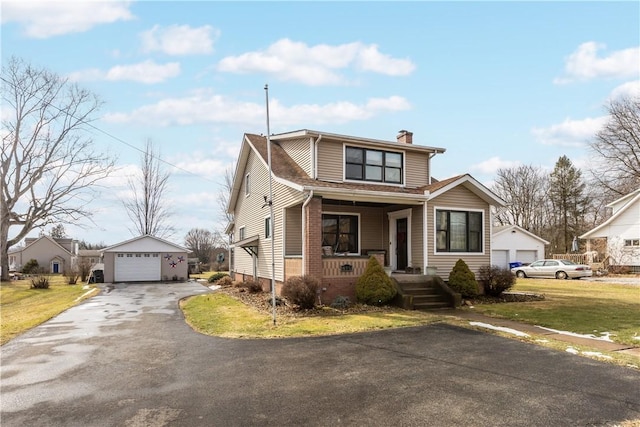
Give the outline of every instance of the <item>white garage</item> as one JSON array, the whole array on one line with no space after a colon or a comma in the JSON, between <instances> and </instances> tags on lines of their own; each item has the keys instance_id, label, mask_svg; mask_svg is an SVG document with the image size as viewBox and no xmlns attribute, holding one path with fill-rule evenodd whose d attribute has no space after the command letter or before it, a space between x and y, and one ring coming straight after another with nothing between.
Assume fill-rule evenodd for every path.
<instances>
[{"instance_id":1,"label":"white garage","mask_svg":"<svg viewBox=\"0 0 640 427\"><path fill-rule=\"evenodd\" d=\"M187 249L175 244L153 236L145 235L106 248L101 251L103 257L105 282L144 282L183 281L187 279L188 268Z\"/></svg>"},{"instance_id":2,"label":"white garage","mask_svg":"<svg viewBox=\"0 0 640 427\"><path fill-rule=\"evenodd\" d=\"M491 246L492 250L492 265L496 265L500 267L507 268L510 263L518 263L528 264L534 261L545 257L545 247L549 242L518 226L513 225L507 226L499 226L493 227Z\"/></svg>"}]
</instances>

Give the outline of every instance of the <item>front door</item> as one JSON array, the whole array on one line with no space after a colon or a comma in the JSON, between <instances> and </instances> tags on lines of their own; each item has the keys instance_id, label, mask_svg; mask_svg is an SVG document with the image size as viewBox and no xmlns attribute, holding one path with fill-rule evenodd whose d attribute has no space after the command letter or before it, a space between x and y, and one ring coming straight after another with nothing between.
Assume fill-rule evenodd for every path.
<instances>
[{"instance_id":1,"label":"front door","mask_svg":"<svg viewBox=\"0 0 640 427\"><path fill-rule=\"evenodd\" d=\"M59 263L57 262L53 262L52 265L52 273L59 273Z\"/></svg>"},{"instance_id":2,"label":"front door","mask_svg":"<svg viewBox=\"0 0 640 427\"><path fill-rule=\"evenodd\" d=\"M407 266L408 253L407 238L407 217L403 218L398 218L396 221L396 270L405 270Z\"/></svg>"}]
</instances>

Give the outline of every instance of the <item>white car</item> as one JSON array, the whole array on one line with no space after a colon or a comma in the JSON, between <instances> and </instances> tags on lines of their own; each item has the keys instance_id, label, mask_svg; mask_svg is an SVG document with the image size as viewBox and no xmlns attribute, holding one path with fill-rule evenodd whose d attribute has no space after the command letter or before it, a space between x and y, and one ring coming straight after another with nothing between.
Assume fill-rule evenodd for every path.
<instances>
[{"instance_id":1,"label":"white car","mask_svg":"<svg viewBox=\"0 0 640 427\"><path fill-rule=\"evenodd\" d=\"M571 261L567 260L546 259L536 261L528 265L524 265L511 268L511 272L519 278L531 277L532 278L545 278L568 279L566 278L578 279L584 277L591 277L593 273L590 266L582 264L577 264Z\"/></svg>"}]
</instances>

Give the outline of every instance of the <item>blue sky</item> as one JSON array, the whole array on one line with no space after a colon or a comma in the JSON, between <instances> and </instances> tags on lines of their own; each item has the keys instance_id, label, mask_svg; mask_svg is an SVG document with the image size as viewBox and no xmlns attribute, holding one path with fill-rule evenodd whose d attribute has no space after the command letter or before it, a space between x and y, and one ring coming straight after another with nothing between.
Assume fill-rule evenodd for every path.
<instances>
[{"instance_id":1,"label":"blue sky","mask_svg":"<svg viewBox=\"0 0 640 427\"><path fill-rule=\"evenodd\" d=\"M610 99L626 94L640 94L640 2L339 2L62 2L2 1L2 61L14 55L63 75L98 94L106 102L95 125L101 130L92 135L98 148L118 154L118 169L94 204L96 225L86 222L85 227L65 226L71 237L110 245L132 237L121 201L127 194L127 176L138 167L140 153L130 146L141 148L150 138L166 161L180 168L172 170L168 196L174 209L175 242L179 244L192 226L213 230L223 228L217 203L225 168L233 167L243 133L266 133L265 84L269 85L271 132L279 133L303 128L393 141L400 128L413 131L415 144L446 148L447 152L433 159L434 176L440 179L466 172L490 186L498 168L526 164L551 169L559 157L566 154L577 167L586 168L589 162L588 142L605 118L604 106Z\"/></svg>"}]
</instances>

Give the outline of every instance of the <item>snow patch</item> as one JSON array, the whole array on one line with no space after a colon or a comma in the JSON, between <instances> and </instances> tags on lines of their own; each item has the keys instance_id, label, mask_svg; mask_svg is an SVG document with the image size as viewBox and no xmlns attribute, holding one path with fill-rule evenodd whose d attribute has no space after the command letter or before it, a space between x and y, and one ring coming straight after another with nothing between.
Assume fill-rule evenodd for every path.
<instances>
[{"instance_id":1,"label":"snow patch","mask_svg":"<svg viewBox=\"0 0 640 427\"><path fill-rule=\"evenodd\" d=\"M597 336L592 334L580 334L572 332L564 331L557 330L540 326L536 326L539 328L552 332L559 334L577 337L580 338L584 338L604 341L613 342L610 337L611 333L605 332L601 333L601 336Z\"/></svg>"},{"instance_id":2,"label":"snow patch","mask_svg":"<svg viewBox=\"0 0 640 427\"><path fill-rule=\"evenodd\" d=\"M613 359L611 356L605 355L599 352L589 351L584 351L580 352L580 351L572 347L567 347L566 352L577 355L581 354L586 356L595 357L603 359L607 359L609 360Z\"/></svg>"},{"instance_id":3,"label":"snow patch","mask_svg":"<svg viewBox=\"0 0 640 427\"><path fill-rule=\"evenodd\" d=\"M485 328L495 330L512 334L517 336L524 337L529 337L529 335L525 333L511 328L496 326L490 324L479 322L468 322L473 326L483 327Z\"/></svg>"},{"instance_id":4,"label":"snow patch","mask_svg":"<svg viewBox=\"0 0 640 427\"><path fill-rule=\"evenodd\" d=\"M215 290L219 289L222 287L219 285L212 285L208 287L210 288L208 289Z\"/></svg>"},{"instance_id":5,"label":"snow patch","mask_svg":"<svg viewBox=\"0 0 640 427\"><path fill-rule=\"evenodd\" d=\"M549 343L551 341L544 339L536 339L535 342L545 343Z\"/></svg>"}]
</instances>

